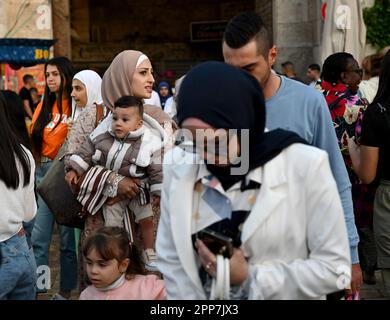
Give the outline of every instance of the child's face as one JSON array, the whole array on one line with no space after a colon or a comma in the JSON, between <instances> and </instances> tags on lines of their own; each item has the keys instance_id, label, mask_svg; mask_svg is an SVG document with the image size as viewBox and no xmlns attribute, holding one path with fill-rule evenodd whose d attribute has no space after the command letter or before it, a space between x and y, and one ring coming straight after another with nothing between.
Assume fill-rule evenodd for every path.
<instances>
[{"instance_id":1,"label":"child's face","mask_svg":"<svg viewBox=\"0 0 390 320\"><path fill-rule=\"evenodd\" d=\"M139 109L134 107L123 108L115 107L113 114L112 129L117 139L123 139L129 132L134 131L138 129L142 126L143 121L139 113Z\"/></svg>"},{"instance_id":2,"label":"child's face","mask_svg":"<svg viewBox=\"0 0 390 320\"><path fill-rule=\"evenodd\" d=\"M116 259L104 260L96 250L92 249L88 254L86 258L87 262L87 274L89 279L93 285L97 288L104 288L108 286L117 280L127 269L129 263L129 259L126 259L119 263Z\"/></svg>"}]
</instances>

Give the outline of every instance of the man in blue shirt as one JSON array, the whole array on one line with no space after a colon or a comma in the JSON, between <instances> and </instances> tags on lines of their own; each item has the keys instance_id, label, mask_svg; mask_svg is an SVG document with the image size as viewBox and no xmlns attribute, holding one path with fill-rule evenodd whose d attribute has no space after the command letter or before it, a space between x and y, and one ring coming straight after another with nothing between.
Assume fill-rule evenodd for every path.
<instances>
[{"instance_id":1,"label":"man in blue shirt","mask_svg":"<svg viewBox=\"0 0 390 320\"><path fill-rule=\"evenodd\" d=\"M352 276L351 285L352 293L359 291L362 283L362 274L359 263L358 248L359 239L354 219L351 185L345 165L337 143L335 132L326 101L322 95L313 88L298 82L276 74L272 69L277 57L277 49L271 41L267 30L261 18L253 12L247 12L234 17L226 27L223 40L223 55L226 63L246 70L256 78L261 86L266 100L266 108L267 112L266 127L270 130L281 128L295 132L305 139L312 145L327 151L333 175L336 181L343 207L349 240L352 264Z\"/></svg>"}]
</instances>

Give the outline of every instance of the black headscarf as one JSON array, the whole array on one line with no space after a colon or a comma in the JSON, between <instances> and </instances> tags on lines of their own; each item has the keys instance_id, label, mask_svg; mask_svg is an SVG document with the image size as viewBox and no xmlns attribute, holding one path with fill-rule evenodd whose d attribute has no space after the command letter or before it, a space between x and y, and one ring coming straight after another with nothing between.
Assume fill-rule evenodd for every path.
<instances>
[{"instance_id":1,"label":"black headscarf","mask_svg":"<svg viewBox=\"0 0 390 320\"><path fill-rule=\"evenodd\" d=\"M256 168L263 165L275 157L285 148L294 143L305 143L307 142L294 133L280 129L264 133L266 119L265 100L257 80L248 73L232 66L221 62L205 62L192 69L186 76L182 84L178 98L178 115L179 127L186 118L197 118L217 129L249 129L249 170ZM244 179L246 175L230 175L231 167L222 167L206 163L208 170L219 179L225 190L229 188L237 182Z\"/></svg>"}]
</instances>

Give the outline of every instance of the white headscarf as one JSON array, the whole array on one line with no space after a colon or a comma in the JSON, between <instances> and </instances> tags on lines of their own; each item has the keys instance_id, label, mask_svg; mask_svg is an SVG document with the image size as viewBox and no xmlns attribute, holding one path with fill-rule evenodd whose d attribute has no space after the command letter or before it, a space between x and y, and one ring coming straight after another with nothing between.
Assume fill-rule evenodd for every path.
<instances>
[{"instance_id":1,"label":"white headscarf","mask_svg":"<svg viewBox=\"0 0 390 320\"><path fill-rule=\"evenodd\" d=\"M102 80L100 76L94 71L90 70L84 70L79 72L72 78L78 80L82 82L86 88L87 98L88 98L86 107L92 107L95 103L98 104L102 104L103 102L101 95L101 84Z\"/></svg>"}]
</instances>

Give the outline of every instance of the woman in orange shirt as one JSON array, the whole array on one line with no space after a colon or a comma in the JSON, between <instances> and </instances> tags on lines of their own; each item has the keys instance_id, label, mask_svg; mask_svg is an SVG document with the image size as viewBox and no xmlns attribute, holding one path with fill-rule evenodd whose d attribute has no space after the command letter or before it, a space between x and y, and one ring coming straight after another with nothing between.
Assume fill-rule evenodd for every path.
<instances>
[{"instance_id":1,"label":"woman in orange shirt","mask_svg":"<svg viewBox=\"0 0 390 320\"><path fill-rule=\"evenodd\" d=\"M33 116L30 130L31 134L33 153L37 163L36 176L36 184L38 185L44 177L51 165L66 137L68 132L68 127L67 122L72 116L71 94L74 71L72 64L66 57L57 57L48 61L45 65L45 73L46 85L43 99L38 105ZM53 297L53 299L66 299L70 298L71 290L76 288L77 280L77 261L75 249L74 232L72 228L60 225L60 292ZM32 233L32 243L35 257L39 271L43 273L48 272L45 267L41 270L39 266L49 266L49 250L55 218L41 197L38 195L38 209ZM47 283L38 280L37 292L44 292L49 288Z\"/></svg>"}]
</instances>

